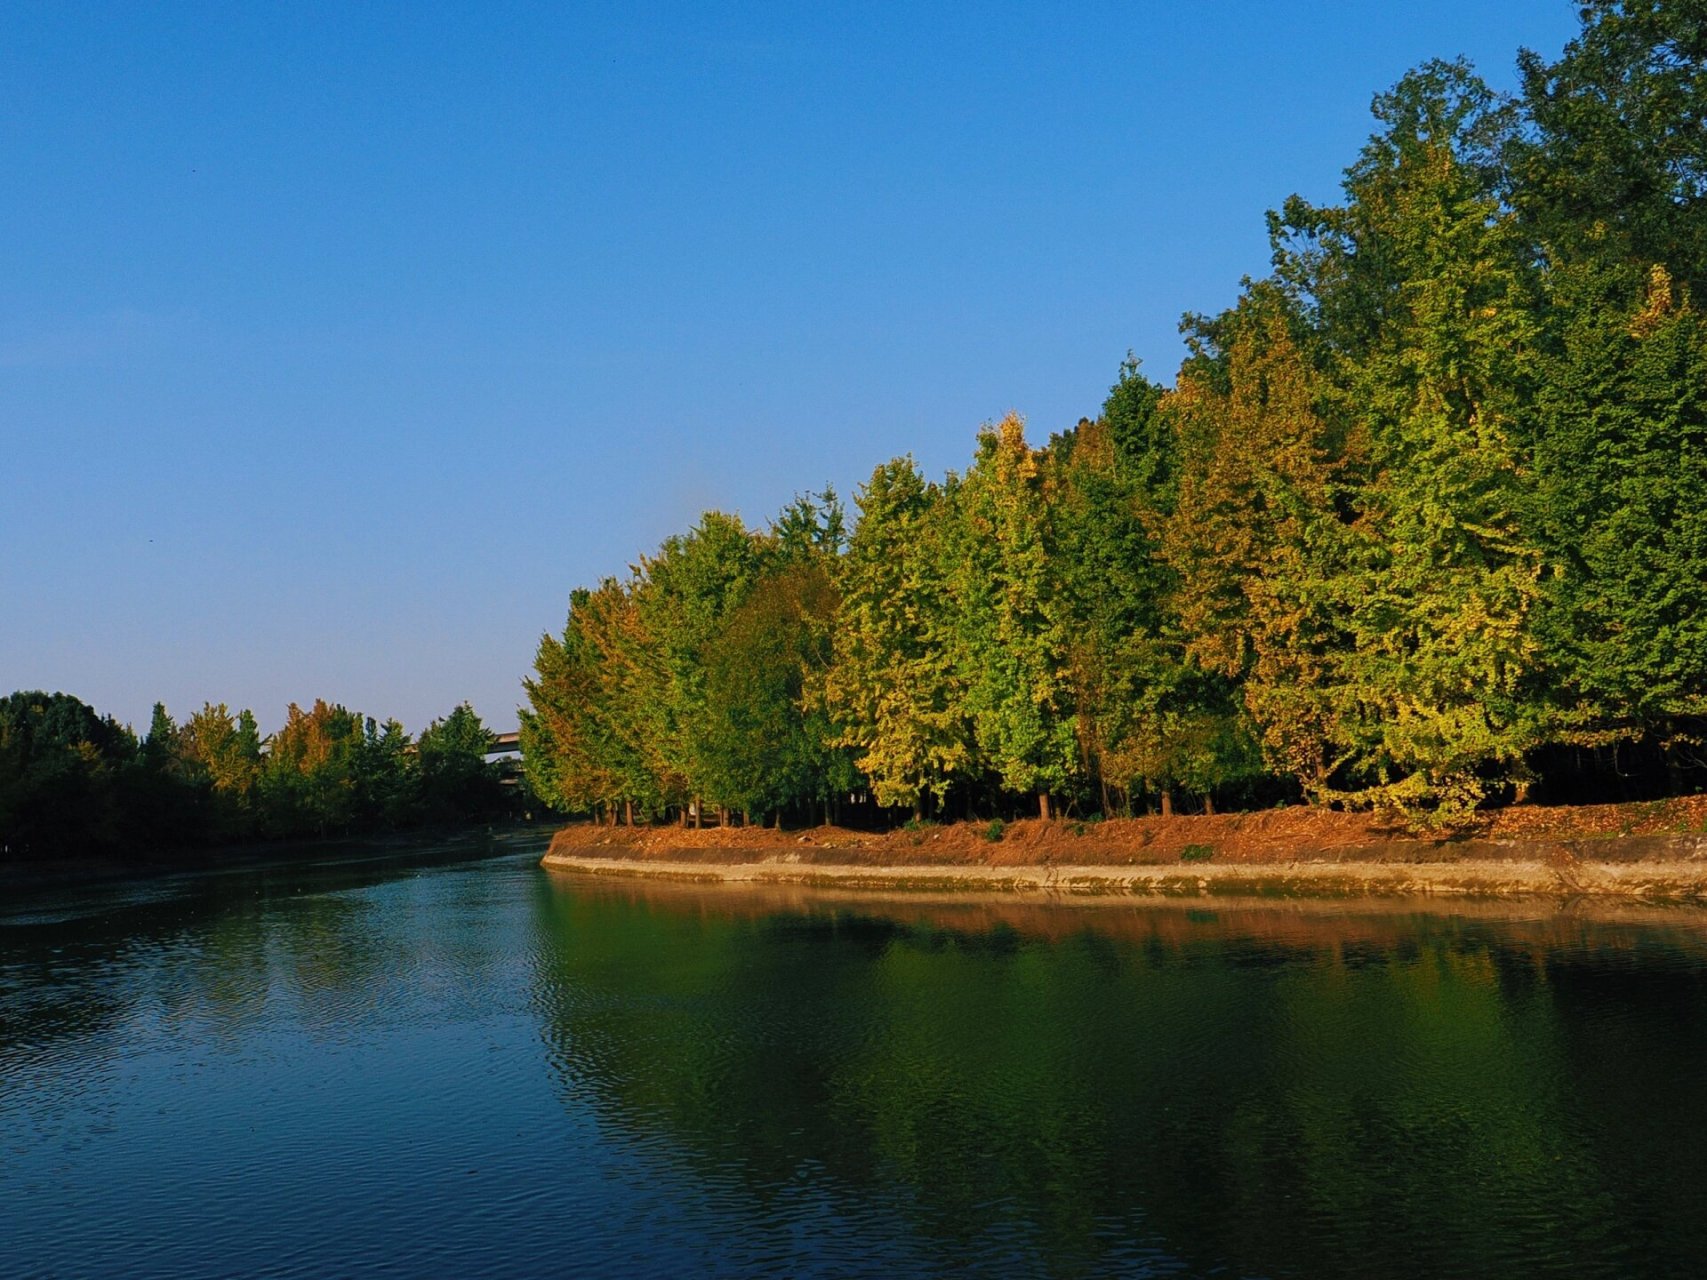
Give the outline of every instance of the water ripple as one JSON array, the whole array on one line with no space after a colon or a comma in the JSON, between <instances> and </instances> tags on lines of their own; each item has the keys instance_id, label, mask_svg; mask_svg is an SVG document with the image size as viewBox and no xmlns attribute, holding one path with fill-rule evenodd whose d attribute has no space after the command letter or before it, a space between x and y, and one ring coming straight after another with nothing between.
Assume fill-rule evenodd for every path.
<instances>
[{"instance_id":1,"label":"water ripple","mask_svg":"<svg viewBox=\"0 0 1707 1280\"><path fill-rule=\"evenodd\" d=\"M1697 1083L1707 1032L1707 936L1698 917L1238 908L1027 906L757 898L580 884L544 876L528 854L488 861L185 877L168 889L87 891L9 910L0 921L0 1273L84 1276L550 1275L1601 1276L1707 1274L1707 1163L1695 1136L1707 1122L1707 1088Z\"/></svg>"}]
</instances>

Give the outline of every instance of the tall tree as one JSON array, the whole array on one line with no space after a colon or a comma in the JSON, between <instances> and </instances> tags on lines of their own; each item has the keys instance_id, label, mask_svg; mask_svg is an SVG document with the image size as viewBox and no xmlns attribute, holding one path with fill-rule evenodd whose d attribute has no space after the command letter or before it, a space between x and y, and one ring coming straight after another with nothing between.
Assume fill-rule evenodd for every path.
<instances>
[{"instance_id":1,"label":"tall tree","mask_svg":"<svg viewBox=\"0 0 1707 1280\"><path fill-rule=\"evenodd\" d=\"M1491 783L1514 775L1541 732L1534 693L1540 656L1531 618L1541 592L1542 556L1522 515L1532 505L1519 411L1535 385L1537 276L1515 217L1498 201L1499 165L1512 114L1462 63L1430 63L1377 99L1375 113L1384 126L1347 174L1347 206L1326 212L1290 202L1278 255L1288 283L1322 281L1311 290L1320 321L1344 320L1348 333L1327 335L1344 407L1368 430L1372 475L1358 502L1372 534L1355 586L1348 671L1356 712L1341 723L1361 776L1357 798L1430 810L1446 822L1477 805ZM1289 253L1293 234L1304 252Z\"/></svg>"},{"instance_id":2,"label":"tall tree","mask_svg":"<svg viewBox=\"0 0 1707 1280\"><path fill-rule=\"evenodd\" d=\"M629 692L643 721L643 741L652 775L658 780L662 804L684 806L703 796L711 780L708 704L704 651L720 630L724 617L744 600L763 568L761 546L737 517L708 511L688 534L667 538L656 555L644 559L631 592L641 648Z\"/></svg>"},{"instance_id":3,"label":"tall tree","mask_svg":"<svg viewBox=\"0 0 1707 1280\"><path fill-rule=\"evenodd\" d=\"M1622 269L1625 304L1636 301L1650 266L1660 264L1680 287L1698 293L1707 286L1707 10L1696 0L1589 0L1581 6L1583 30L1553 63L1528 50L1519 57L1524 106L1531 126L1511 147L1515 201L1554 265L1592 261Z\"/></svg>"},{"instance_id":4,"label":"tall tree","mask_svg":"<svg viewBox=\"0 0 1707 1280\"><path fill-rule=\"evenodd\" d=\"M1707 710L1707 319L1682 298L1663 268L1654 267L1648 295L1633 312L1567 299L1561 347L1549 360L1536 398L1537 462L1550 556L1558 565L1545 639L1559 669L1560 700L1568 737L1587 742L1698 736Z\"/></svg>"},{"instance_id":5,"label":"tall tree","mask_svg":"<svg viewBox=\"0 0 1707 1280\"><path fill-rule=\"evenodd\" d=\"M845 537L843 512L832 491L798 498L774 521L763 550L767 567L743 601L727 613L703 653L706 672L706 729L701 741L706 795L713 803L762 815L815 805L828 817L832 799L856 789L860 781L849 751L832 743L837 734L821 697L822 676L831 658L831 630L838 600L834 577Z\"/></svg>"},{"instance_id":6,"label":"tall tree","mask_svg":"<svg viewBox=\"0 0 1707 1280\"><path fill-rule=\"evenodd\" d=\"M607 578L596 591L573 591L568 619L561 637L547 635L541 639L533 675L524 683L530 706L521 713L520 736L527 779L534 793L564 812L587 813L600 809L613 818L625 802L639 801L645 811L661 805L662 789L649 767L640 702L644 693L638 673L644 655L632 598L621 582Z\"/></svg>"},{"instance_id":7,"label":"tall tree","mask_svg":"<svg viewBox=\"0 0 1707 1280\"><path fill-rule=\"evenodd\" d=\"M1297 780L1307 795L1323 795L1346 750L1342 725L1350 699L1342 658L1352 641L1347 580L1354 530L1343 517L1344 471L1356 444L1338 437L1317 410L1318 380L1295 344L1288 305L1271 287L1255 286L1232 312L1198 335L1198 356L1184 368L1166 411L1178 434L1178 500L1165 525L1163 552L1175 576L1172 596L1187 651L1204 672L1237 683L1270 767Z\"/></svg>"},{"instance_id":8,"label":"tall tree","mask_svg":"<svg viewBox=\"0 0 1707 1280\"><path fill-rule=\"evenodd\" d=\"M954 651L965 712L971 721L981 760L1009 791L1036 795L1042 817L1050 817L1050 796L1066 790L1077 774L1079 762L1067 659L1067 632L1051 571L1052 539L1041 455L1026 443L1022 419L1013 414L980 432L974 464L953 494L953 572L948 584L954 603Z\"/></svg>"},{"instance_id":9,"label":"tall tree","mask_svg":"<svg viewBox=\"0 0 1707 1280\"><path fill-rule=\"evenodd\" d=\"M824 680L825 707L840 729L834 744L852 749L880 804L922 809L928 797L941 803L951 781L969 766L972 756L971 727L964 705L963 675L954 662L945 552L943 491L925 482L910 457L879 465L857 495L859 518L843 559L834 635L834 658Z\"/></svg>"}]
</instances>

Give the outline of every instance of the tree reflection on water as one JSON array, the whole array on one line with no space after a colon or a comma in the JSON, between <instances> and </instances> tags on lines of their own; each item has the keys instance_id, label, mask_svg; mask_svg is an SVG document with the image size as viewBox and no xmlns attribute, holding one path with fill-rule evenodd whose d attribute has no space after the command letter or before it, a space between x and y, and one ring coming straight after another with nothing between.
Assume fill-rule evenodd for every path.
<instances>
[{"instance_id":1,"label":"tree reflection on water","mask_svg":"<svg viewBox=\"0 0 1707 1280\"><path fill-rule=\"evenodd\" d=\"M1337 904L1201 907L839 900L790 889L761 894L560 879L541 892L540 1013L565 1095L594 1107L613 1132L678 1151L712 1187L732 1184L762 1207L809 1181L851 1213L876 1198L951 1259L990 1239L1054 1272L1091 1274L1138 1265L1254 1275L1686 1274L1707 1260L1707 1158L1696 1138L1707 1118L1698 1069L1707 1042L1707 948L1699 916L1536 914L1473 905L1451 916Z\"/></svg>"}]
</instances>

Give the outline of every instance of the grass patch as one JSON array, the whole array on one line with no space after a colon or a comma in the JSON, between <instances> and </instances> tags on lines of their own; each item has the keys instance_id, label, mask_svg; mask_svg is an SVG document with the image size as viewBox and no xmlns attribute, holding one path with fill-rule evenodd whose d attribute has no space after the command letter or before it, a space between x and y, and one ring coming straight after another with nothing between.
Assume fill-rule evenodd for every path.
<instances>
[{"instance_id":1,"label":"grass patch","mask_svg":"<svg viewBox=\"0 0 1707 1280\"><path fill-rule=\"evenodd\" d=\"M1202 844L1193 843L1185 846L1181 854L1181 862L1203 862L1208 861L1213 857L1214 851L1213 846Z\"/></svg>"},{"instance_id":2,"label":"grass patch","mask_svg":"<svg viewBox=\"0 0 1707 1280\"><path fill-rule=\"evenodd\" d=\"M1003 841L1005 831L1005 823L1000 817L991 820L982 833L984 840L994 843Z\"/></svg>"}]
</instances>

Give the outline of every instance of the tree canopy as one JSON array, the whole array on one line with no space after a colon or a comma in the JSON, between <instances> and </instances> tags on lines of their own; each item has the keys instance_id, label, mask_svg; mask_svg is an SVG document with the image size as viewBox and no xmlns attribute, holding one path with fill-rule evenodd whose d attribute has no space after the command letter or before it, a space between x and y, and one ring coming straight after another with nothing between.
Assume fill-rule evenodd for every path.
<instances>
[{"instance_id":1,"label":"tree canopy","mask_svg":"<svg viewBox=\"0 0 1707 1280\"><path fill-rule=\"evenodd\" d=\"M778 552L802 517L793 507L761 535L715 513L644 561L605 607L635 614L620 661L584 638L593 597L575 596L568 631L542 641L529 714L547 757L529 765L569 803L682 813L695 802L805 816L831 792L907 813L1065 807L1084 815L1192 797L1202 805L1290 800L1390 809L1440 825L1543 786L1560 795L1701 785L1707 690L1707 334L1695 301L1707 278L1707 32L1699 5L1671 0L1597 0L1582 7L1583 29L1555 61L1521 53L1519 93L1497 94L1464 62L1429 61L1374 98L1375 131L1347 169L1338 203L1285 199L1269 219L1274 265L1225 311L1184 321L1189 352L1171 388L1149 380L1129 353L1099 414L1034 446L1013 414L980 430L968 470L932 482L907 457L879 465L856 496L856 521L800 559Z\"/></svg>"}]
</instances>

